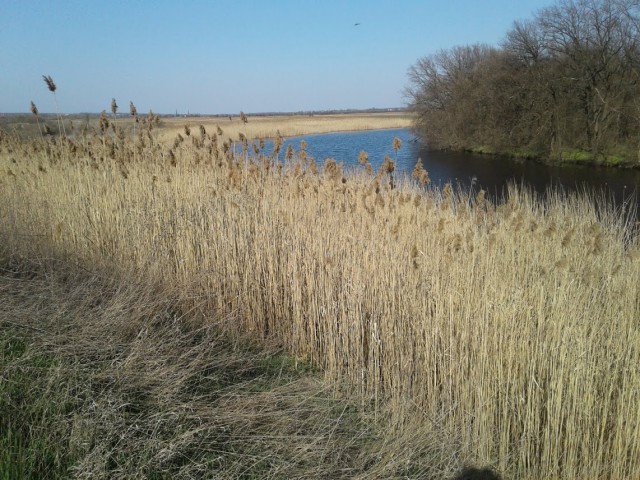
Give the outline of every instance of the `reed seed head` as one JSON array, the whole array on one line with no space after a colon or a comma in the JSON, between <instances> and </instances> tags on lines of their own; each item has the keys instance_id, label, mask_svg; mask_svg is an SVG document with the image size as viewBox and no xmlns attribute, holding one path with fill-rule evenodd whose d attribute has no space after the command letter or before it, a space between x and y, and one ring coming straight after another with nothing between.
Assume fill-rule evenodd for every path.
<instances>
[{"instance_id":1,"label":"reed seed head","mask_svg":"<svg viewBox=\"0 0 640 480\"><path fill-rule=\"evenodd\" d=\"M412 173L412 177L418 180L421 185L425 186L430 183L430 179L427 172L422 165L422 160L419 158L414 169Z\"/></svg>"},{"instance_id":2,"label":"reed seed head","mask_svg":"<svg viewBox=\"0 0 640 480\"><path fill-rule=\"evenodd\" d=\"M383 175L387 173L392 173L395 169L395 163L390 157L386 156L385 155L383 163L379 171L379 174Z\"/></svg>"},{"instance_id":3,"label":"reed seed head","mask_svg":"<svg viewBox=\"0 0 640 480\"><path fill-rule=\"evenodd\" d=\"M294 155L294 150L291 144L288 144L285 155L285 159L288 161L290 161L293 159Z\"/></svg>"},{"instance_id":4,"label":"reed seed head","mask_svg":"<svg viewBox=\"0 0 640 480\"><path fill-rule=\"evenodd\" d=\"M54 94L57 89L56 85L54 82L51 76L47 75L48 76L43 75L43 79L49 90Z\"/></svg>"},{"instance_id":5,"label":"reed seed head","mask_svg":"<svg viewBox=\"0 0 640 480\"><path fill-rule=\"evenodd\" d=\"M274 141L274 147L273 154L278 155L281 150L282 147L284 142L284 139L280 133L278 129L277 134L277 135Z\"/></svg>"},{"instance_id":6,"label":"reed seed head","mask_svg":"<svg viewBox=\"0 0 640 480\"><path fill-rule=\"evenodd\" d=\"M401 141L399 138L395 137L393 140L393 148L396 153L397 153L398 150L401 149L402 145Z\"/></svg>"},{"instance_id":7,"label":"reed seed head","mask_svg":"<svg viewBox=\"0 0 640 480\"><path fill-rule=\"evenodd\" d=\"M131 100L130 103L130 115L133 117L137 117L137 110L135 106Z\"/></svg>"},{"instance_id":8,"label":"reed seed head","mask_svg":"<svg viewBox=\"0 0 640 480\"><path fill-rule=\"evenodd\" d=\"M115 98L112 98L111 105L111 110L114 116L116 114L118 107L117 103L116 102Z\"/></svg>"},{"instance_id":9,"label":"reed seed head","mask_svg":"<svg viewBox=\"0 0 640 480\"><path fill-rule=\"evenodd\" d=\"M30 109L32 114L36 117L38 117L39 112L34 102L32 100L31 103Z\"/></svg>"},{"instance_id":10,"label":"reed seed head","mask_svg":"<svg viewBox=\"0 0 640 480\"><path fill-rule=\"evenodd\" d=\"M107 118L106 112L107 111L103 110L100 115L99 124L100 129L102 133L104 133L108 130L109 126L109 122Z\"/></svg>"},{"instance_id":11,"label":"reed seed head","mask_svg":"<svg viewBox=\"0 0 640 480\"><path fill-rule=\"evenodd\" d=\"M341 165L339 165L335 159L330 158L325 161L324 167L324 171L326 175L330 178L334 180L338 180L342 175L342 170Z\"/></svg>"}]
</instances>

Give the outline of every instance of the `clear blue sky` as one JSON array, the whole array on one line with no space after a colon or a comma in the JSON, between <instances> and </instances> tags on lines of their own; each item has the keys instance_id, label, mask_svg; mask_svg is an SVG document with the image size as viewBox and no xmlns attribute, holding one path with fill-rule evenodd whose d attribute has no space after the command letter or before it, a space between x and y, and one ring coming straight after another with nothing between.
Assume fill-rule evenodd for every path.
<instances>
[{"instance_id":1,"label":"clear blue sky","mask_svg":"<svg viewBox=\"0 0 640 480\"><path fill-rule=\"evenodd\" d=\"M42 112L55 112L55 104L41 77L50 74L58 86L57 96L62 113L109 111L111 98L115 97L122 111L127 111L130 99L141 112L224 113L310 110L405 106L402 92L407 84L407 68L420 57L454 46L476 43L499 44L515 20L527 19L554 0L316 0L221 0L217 1L119 0L0 0L0 112L28 112L31 99Z\"/></svg>"}]
</instances>

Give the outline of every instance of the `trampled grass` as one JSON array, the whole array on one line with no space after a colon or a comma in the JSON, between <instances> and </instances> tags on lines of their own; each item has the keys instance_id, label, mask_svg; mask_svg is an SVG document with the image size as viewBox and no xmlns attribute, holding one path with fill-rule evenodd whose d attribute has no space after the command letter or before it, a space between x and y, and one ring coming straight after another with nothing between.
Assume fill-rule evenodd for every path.
<instances>
[{"instance_id":1,"label":"trampled grass","mask_svg":"<svg viewBox=\"0 0 640 480\"><path fill-rule=\"evenodd\" d=\"M131 140L107 134L47 146L3 136L0 158L1 236L6 258L62 258L85 269L116 271L121 278L145 278L174 296L178 304L228 336L279 346L297 361L320 367L326 383L340 388L365 411L377 412L406 450L412 436L435 431L454 460L493 465L509 478L634 478L640 476L640 238L623 213L597 209L587 198L554 193L544 200L514 186L502 205L491 205L481 194L426 188L409 179L391 178L392 162L385 162L385 172L344 172L332 161L321 169L301 152L233 156L207 127L166 145L149 132Z\"/></svg>"},{"instance_id":2,"label":"trampled grass","mask_svg":"<svg viewBox=\"0 0 640 480\"><path fill-rule=\"evenodd\" d=\"M232 340L191 312L179 311L171 292L150 284L78 269L68 264L48 261L46 266L30 263L3 263L0 275L0 301L4 307L0 319L0 479L87 478L405 478L408 471L426 479L453 475L460 460L449 458L441 440L429 432L418 433L419 444L410 449L411 438L399 438L393 457L389 457L389 438L352 400L335 397L329 384L308 365L295 364L271 345L266 348Z\"/></svg>"}]
</instances>

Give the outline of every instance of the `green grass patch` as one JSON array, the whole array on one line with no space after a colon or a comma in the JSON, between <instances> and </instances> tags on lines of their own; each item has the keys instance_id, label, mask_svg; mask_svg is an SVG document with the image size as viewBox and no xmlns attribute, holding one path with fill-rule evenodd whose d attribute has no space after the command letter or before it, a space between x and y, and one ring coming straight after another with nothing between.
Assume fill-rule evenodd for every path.
<instances>
[{"instance_id":1,"label":"green grass patch","mask_svg":"<svg viewBox=\"0 0 640 480\"><path fill-rule=\"evenodd\" d=\"M292 378L310 374L317 374L321 372L317 367L308 362L302 361L291 356L282 354L277 354L264 359L260 362L260 366L268 376L278 378L282 377L287 378Z\"/></svg>"},{"instance_id":2,"label":"green grass patch","mask_svg":"<svg viewBox=\"0 0 640 480\"><path fill-rule=\"evenodd\" d=\"M496 149L487 145L483 145L479 146L471 147L470 152L478 154L487 155L495 155L498 153Z\"/></svg>"},{"instance_id":3,"label":"green grass patch","mask_svg":"<svg viewBox=\"0 0 640 480\"><path fill-rule=\"evenodd\" d=\"M634 162L634 156L627 153L621 153L617 153L607 154L602 157L602 164L606 166L616 167L623 166L634 166L634 163L637 167L637 161Z\"/></svg>"},{"instance_id":4,"label":"green grass patch","mask_svg":"<svg viewBox=\"0 0 640 480\"><path fill-rule=\"evenodd\" d=\"M565 150L560 153L560 160L565 163L573 163L577 164L584 163L594 163L595 159L594 155L590 152L582 150Z\"/></svg>"},{"instance_id":5,"label":"green grass patch","mask_svg":"<svg viewBox=\"0 0 640 480\"><path fill-rule=\"evenodd\" d=\"M9 331L0 334L0 370L2 377L0 384L0 463L0 480L58 478L67 477L72 458L67 439L68 433L59 421L61 417L66 415L75 408L68 394L68 385L59 376L60 364L54 357L33 352L25 341L17 336L16 332Z\"/></svg>"}]
</instances>

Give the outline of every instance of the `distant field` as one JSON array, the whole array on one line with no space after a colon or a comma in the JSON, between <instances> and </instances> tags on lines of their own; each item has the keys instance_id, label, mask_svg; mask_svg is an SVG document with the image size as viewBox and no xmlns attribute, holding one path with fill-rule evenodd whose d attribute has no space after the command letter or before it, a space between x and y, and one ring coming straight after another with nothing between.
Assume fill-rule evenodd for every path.
<instances>
[{"instance_id":1,"label":"distant field","mask_svg":"<svg viewBox=\"0 0 640 480\"><path fill-rule=\"evenodd\" d=\"M335 132L407 128L411 127L413 115L409 113L386 113L366 114L361 114L307 115L285 116L248 117L248 121L245 125L238 117L227 118L213 117L200 117L170 118L162 119L162 127L160 131L160 139L172 139L179 133L183 131L185 125L196 129L202 124L207 131L215 131L218 125L227 137L236 138L240 132L252 139L276 137L278 133L286 137L296 136L308 134L331 133Z\"/></svg>"}]
</instances>

